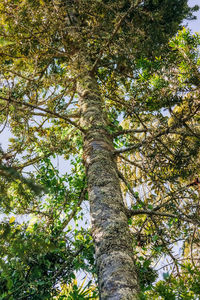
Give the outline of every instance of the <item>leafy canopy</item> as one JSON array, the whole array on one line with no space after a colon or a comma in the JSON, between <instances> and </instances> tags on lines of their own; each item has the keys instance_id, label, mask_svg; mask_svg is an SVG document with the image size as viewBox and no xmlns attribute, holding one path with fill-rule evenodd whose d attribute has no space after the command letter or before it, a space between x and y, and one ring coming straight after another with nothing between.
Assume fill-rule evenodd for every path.
<instances>
[{"instance_id":1,"label":"leafy canopy","mask_svg":"<svg viewBox=\"0 0 200 300\"><path fill-rule=\"evenodd\" d=\"M89 72L98 82L107 121L107 131L112 135L123 192L129 216L130 227L133 233L133 242L143 299L157 298L170 299L198 299L199 268L196 263L199 240L198 228L199 222L199 196L197 187L187 185L199 175L199 54L199 34L191 35L185 28L168 44L169 39L180 29L180 23L186 17L190 19L197 7L190 9L185 0L113 1L75 1L30 1L6 1L0 3L1 19L0 24L1 80L0 95L2 131L8 125L12 135L7 150L1 150L1 181L0 206L4 219L0 225L1 242L0 279L1 299L61 299L66 295L75 294L86 299L88 295L95 298L97 294L93 287L88 291L77 287L76 281L70 284L80 270L95 276L94 251L89 228L84 223L89 216L84 210L84 205L87 201L87 180L82 158L85 129L80 126L80 111L77 86ZM69 172L61 175L52 160L57 156L61 157L71 165ZM163 274L164 280L153 285L159 268ZM156 263L162 259L163 264L156 268ZM179 248L179 257L173 254ZM169 268L163 271L163 265Z\"/></svg>"}]
</instances>

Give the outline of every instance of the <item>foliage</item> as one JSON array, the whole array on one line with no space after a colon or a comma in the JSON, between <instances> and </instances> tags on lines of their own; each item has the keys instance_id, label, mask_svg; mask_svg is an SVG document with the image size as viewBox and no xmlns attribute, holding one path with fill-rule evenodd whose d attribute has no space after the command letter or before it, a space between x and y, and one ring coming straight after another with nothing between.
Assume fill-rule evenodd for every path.
<instances>
[{"instance_id":1,"label":"foliage","mask_svg":"<svg viewBox=\"0 0 200 300\"><path fill-rule=\"evenodd\" d=\"M91 282L88 283L87 286L84 286L87 278L85 278L80 286L78 286L77 281L78 280L74 280L70 285L66 285L62 287L62 290L60 294L56 299L60 300L63 299L73 300L74 299L78 299L82 300L87 299L98 299L97 296L96 286L91 286Z\"/></svg>"},{"instance_id":2,"label":"foliage","mask_svg":"<svg viewBox=\"0 0 200 300\"><path fill-rule=\"evenodd\" d=\"M13 203L10 209L15 215L1 223L1 244L0 248L1 256L1 299L5 299L9 296L13 299L35 299L49 299L60 292L58 284L68 282L75 277L75 272L81 269L92 272L94 263L93 252L94 252L90 234L86 229L79 227L77 221L82 218L82 215L73 216L80 208L81 202L86 199L84 174L79 165L77 171L76 166L71 170L77 174L73 177L69 174L59 175L57 169L56 171L48 157L40 162L35 179L39 186L45 187L46 193L42 196L31 195L26 188L20 196L18 188L10 190L10 203ZM72 229L68 224L74 216L76 223L72 236ZM18 204L15 199L19 200L20 197L22 198ZM29 202L26 201L29 196Z\"/></svg>"},{"instance_id":3,"label":"foliage","mask_svg":"<svg viewBox=\"0 0 200 300\"><path fill-rule=\"evenodd\" d=\"M1 18L0 25L1 70L0 103L2 107L0 119L3 130L8 124L11 135L7 151L1 150L0 174L1 178L0 206L4 219L0 225L1 242L0 279L1 299L76 299L97 299L97 292L93 285L78 285L75 279L77 272L85 272L96 282L94 251L88 220L88 213L84 206L88 207L87 184L87 173L83 165L84 154L83 143L86 129L80 126L81 112L78 90L79 83L89 72L97 80L107 123L106 130L113 140L121 185L133 239L134 252L141 289L141 299L197 299L199 295L199 268L195 263L199 245L199 187L188 185L199 175L199 96L200 38L199 34L192 35L185 27L177 33L183 18L192 18L192 12L198 8L189 9L186 0L108 1L86 1L8 0L0 3ZM66 173L61 175L54 162L57 157L71 169ZM164 280L158 280L165 267ZM178 249L180 253L173 254Z\"/></svg>"},{"instance_id":4,"label":"foliage","mask_svg":"<svg viewBox=\"0 0 200 300\"><path fill-rule=\"evenodd\" d=\"M176 277L172 275L169 275L169 273L163 273L164 280L162 280L158 281L154 287L149 291L142 295L141 294L141 299L166 299L189 299L198 299L200 294L199 283L200 278L199 277L199 271L195 270L195 268L188 264L189 265L183 265L182 273L182 277Z\"/></svg>"}]
</instances>

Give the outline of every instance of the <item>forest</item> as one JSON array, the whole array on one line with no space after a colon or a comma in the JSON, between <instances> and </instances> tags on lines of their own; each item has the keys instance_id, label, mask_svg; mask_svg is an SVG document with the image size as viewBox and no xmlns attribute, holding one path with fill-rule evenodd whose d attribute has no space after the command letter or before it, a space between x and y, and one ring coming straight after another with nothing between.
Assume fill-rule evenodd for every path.
<instances>
[{"instance_id":1,"label":"forest","mask_svg":"<svg viewBox=\"0 0 200 300\"><path fill-rule=\"evenodd\" d=\"M194 18L199 6L190 7L187 0L0 0L0 132L7 140L0 138L0 300L41 300L54 299L83 300L89 299L112 300L200 300L200 112L200 34L191 32L185 24Z\"/></svg>"}]
</instances>

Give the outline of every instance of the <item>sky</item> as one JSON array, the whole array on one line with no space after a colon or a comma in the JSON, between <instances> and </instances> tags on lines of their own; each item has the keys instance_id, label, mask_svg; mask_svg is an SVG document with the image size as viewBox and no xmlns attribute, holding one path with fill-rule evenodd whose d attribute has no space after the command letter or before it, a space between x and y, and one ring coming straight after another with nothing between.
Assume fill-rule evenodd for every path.
<instances>
[{"instance_id":1,"label":"sky","mask_svg":"<svg viewBox=\"0 0 200 300\"><path fill-rule=\"evenodd\" d=\"M197 16L197 20L190 21L188 22L188 26L192 31L193 33L198 32L200 31L200 10L194 14ZM199 5L200 7L200 0L189 0L189 2L188 2L190 7L197 5Z\"/></svg>"}]
</instances>

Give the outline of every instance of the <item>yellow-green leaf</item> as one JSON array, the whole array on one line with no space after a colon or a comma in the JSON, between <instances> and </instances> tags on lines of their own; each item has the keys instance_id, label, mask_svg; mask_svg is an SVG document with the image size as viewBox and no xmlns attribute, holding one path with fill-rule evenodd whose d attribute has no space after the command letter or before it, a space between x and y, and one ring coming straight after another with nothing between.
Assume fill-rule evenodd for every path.
<instances>
[{"instance_id":1,"label":"yellow-green leaf","mask_svg":"<svg viewBox=\"0 0 200 300\"><path fill-rule=\"evenodd\" d=\"M9 221L10 224L14 223L16 218L13 216L12 216Z\"/></svg>"}]
</instances>

